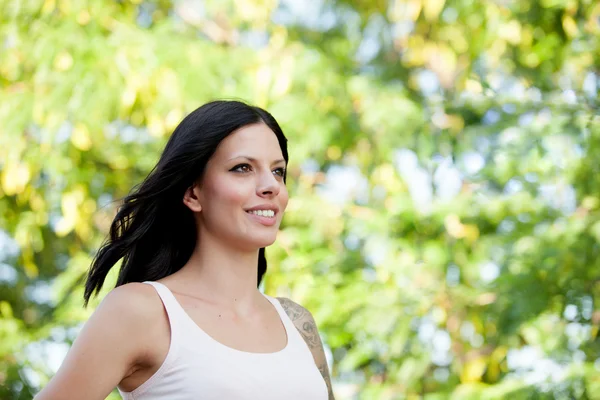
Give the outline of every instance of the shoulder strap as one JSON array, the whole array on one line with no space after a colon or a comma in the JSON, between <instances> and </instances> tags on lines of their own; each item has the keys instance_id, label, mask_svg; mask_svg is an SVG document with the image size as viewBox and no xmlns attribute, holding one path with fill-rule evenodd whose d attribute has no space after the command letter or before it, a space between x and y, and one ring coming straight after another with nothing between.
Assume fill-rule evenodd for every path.
<instances>
[{"instance_id":1,"label":"shoulder strap","mask_svg":"<svg viewBox=\"0 0 600 400\"><path fill-rule=\"evenodd\" d=\"M163 284L158 282L152 281L146 281L142 283L153 286L157 292L162 302L167 314L171 331L172 338L176 337L179 333L178 324L174 322L178 319L178 318L181 307L170 290Z\"/></svg>"},{"instance_id":2,"label":"shoulder strap","mask_svg":"<svg viewBox=\"0 0 600 400\"><path fill-rule=\"evenodd\" d=\"M303 328L304 323L309 322L314 325L313 317L309 315L307 311L301 307L289 307L286 311L284 304L277 298L273 298L267 296L278 310L285 325L290 327L289 332L294 340L297 343L304 353L310 355L310 360L314 359L314 350L318 345L317 341L320 341L320 336L315 336L316 333L306 332ZM293 303L290 299L289 302Z\"/></svg>"},{"instance_id":3,"label":"shoulder strap","mask_svg":"<svg viewBox=\"0 0 600 400\"><path fill-rule=\"evenodd\" d=\"M287 313L283 306L278 299L264 294L264 295L274 306L279 314L281 319L287 330L291 335L295 337L299 337L303 341L305 340L302 338L298 329L293 321Z\"/></svg>"}]
</instances>

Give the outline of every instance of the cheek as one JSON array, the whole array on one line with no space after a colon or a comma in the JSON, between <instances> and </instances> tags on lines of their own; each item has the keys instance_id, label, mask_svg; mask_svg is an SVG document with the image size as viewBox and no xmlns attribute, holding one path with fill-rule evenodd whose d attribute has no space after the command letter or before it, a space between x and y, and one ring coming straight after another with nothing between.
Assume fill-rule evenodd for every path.
<instances>
[{"instance_id":1,"label":"cheek","mask_svg":"<svg viewBox=\"0 0 600 400\"><path fill-rule=\"evenodd\" d=\"M279 193L280 205L282 211L285 211L286 207L287 207L288 201L289 198L287 189L285 185L281 188L281 189Z\"/></svg>"},{"instance_id":2,"label":"cheek","mask_svg":"<svg viewBox=\"0 0 600 400\"><path fill-rule=\"evenodd\" d=\"M212 182L208 191L207 192L209 199L209 203L211 203L211 208L216 209L233 205L243 206L245 203L249 195L249 191L247 187L239 182L234 182L226 180L220 180L217 182Z\"/></svg>"}]
</instances>

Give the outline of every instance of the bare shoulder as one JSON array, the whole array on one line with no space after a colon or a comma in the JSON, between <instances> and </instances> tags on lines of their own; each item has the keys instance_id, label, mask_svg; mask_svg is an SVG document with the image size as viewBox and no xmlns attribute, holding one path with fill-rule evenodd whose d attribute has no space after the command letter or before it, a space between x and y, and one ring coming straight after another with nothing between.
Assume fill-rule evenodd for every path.
<instances>
[{"instance_id":1,"label":"bare shoulder","mask_svg":"<svg viewBox=\"0 0 600 400\"><path fill-rule=\"evenodd\" d=\"M322 351L322 345L316 323L311 313L304 307L288 298L282 297L277 297L283 308L303 337L306 343L314 354L314 350Z\"/></svg>"},{"instance_id":2,"label":"bare shoulder","mask_svg":"<svg viewBox=\"0 0 600 400\"><path fill-rule=\"evenodd\" d=\"M297 321L314 320L312 314L304 307L288 298L282 297L277 297L278 302L279 301L286 313L295 324Z\"/></svg>"},{"instance_id":3,"label":"bare shoulder","mask_svg":"<svg viewBox=\"0 0 600 400\"><path fill-rule=\"evenodd\" d=\"M161 300L153 286L141 283L129 283L111 290L101 302L88 322L92 326L99 328L104 327L111 327L111 331L118 332L124 339L131 338L133 343L138 349L145 344L144 338L148 338L157 326L156 321L160 320L164 313Z\"/></svg>"},{"instance_id":4,"label":"bare shoulder","mask_svg":"<svg viewBox=\"0 0 600 400\"><path fill-rule=\"evenodd\" d=\"M137 365L153 364L168 350L170 331L168 319L160 298L155 289L150 285L139 283L129 283L111 290L105 297L94 312L87 324L98 331L105 332L108 328L111 334L118 337L122 347L127 347L127 351L130 355L130 361Z\"/></svg>"},{"instance_id":5,"label":"bare shoulder","mask_svg":"<svg viewBox=\"0 0 600 400\"><path fill-rule=\"evenodd\" d=\"M164 311L160 299L153 288L146 284L132 283L118 287L109 292L92 314L78 335L58 371L45 388L35 398L40 400L63 399L104 399L125 378L140 369L140 365L152 364L159 355L157 348L165 354L168 343L168 323L161 324L156 322Z\"/></svg>"},{"instance_id":6,"label":"bare shoulder","mask_svg":"<svg viewBox=\"0 0 600 400\"><path fill-rule=\"evenodd\" d=\"M137 283L129 283L118 287L110 291L98 306L97 311L105 309L112 312L109 314L121 317L134 317L135 319L143 320L147 317L161 314L161 301L155 289L149 284Z\"/></svg>"},{"instance_id":7,"label":"bare shoulder","mask_svg":"<svg viewBox=\"0 0 600 400\"><path fill-rule=\"evenodd\" d=\"M154 333L164 337L164 331L168 325L161 299L156 291L151 285L140 283L129 283L118 287L109 292L95 311L96 324L101 325L105 323L121 331L120 333L134 339L136 346L149 345L148 341L156 340ZM155 323L162 319L166 320L164 324ZM141 347L144 354L146 348Z\"/></svg>"}]
</instances>

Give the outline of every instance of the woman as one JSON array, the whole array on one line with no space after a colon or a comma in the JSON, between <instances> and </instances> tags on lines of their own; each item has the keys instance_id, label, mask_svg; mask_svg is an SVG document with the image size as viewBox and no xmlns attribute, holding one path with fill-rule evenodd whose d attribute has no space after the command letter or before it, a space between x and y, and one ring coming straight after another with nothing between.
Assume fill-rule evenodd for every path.
<instances>
[{"instance_id":1,"label":"woman","mask_svg":"<svg viewBox=\"0 0 600 400\"><path fill-rule=\"evenodd\" d=\"M81 331L56 375L38 395L36 399L104 399L116 385L124 399L317 399L333 399L327 364L314 320L306 309L286 298L275 299L260 292L258 286L266 270L264 248L274 242L288 199L285 183L288 157L286 139L275 119L267 111L235 101L218 101L204 105L187 116L173 132L157 165L139 187L126 197L111 226L109 239L99 251L90 269L85 288L85 303L100 290L109 271L118 260L123 259L116 287L104 299Z\"/></svg>"}]
</instances>

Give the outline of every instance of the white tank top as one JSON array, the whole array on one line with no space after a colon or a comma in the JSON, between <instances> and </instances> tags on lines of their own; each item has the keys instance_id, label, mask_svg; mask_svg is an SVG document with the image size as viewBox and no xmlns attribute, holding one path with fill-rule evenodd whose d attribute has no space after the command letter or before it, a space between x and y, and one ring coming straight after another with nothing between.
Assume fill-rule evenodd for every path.
<instances>
[{"instance_id":1,"label":"white tank top","mask_svg":"<svg viewBox=\"0 0 600 400\"><path fill-rule=\"evenodd\" d=\"M130 393L119 390L123 399L153 400L158 399L181 400L253 400L257 399L266 400L327 400L328 392L325 382L316 366L310 350L281 305L278 300L263 294L275 307L285 328L288 340L285 348L275 353L252 353L231 348L215 340L200 328L183 309L169 289L163 284L156 282L143 282L153 286L159 294L168 315L171 331L171 342L166 358L155 374Z\"/></svg>"}]
</instances>

